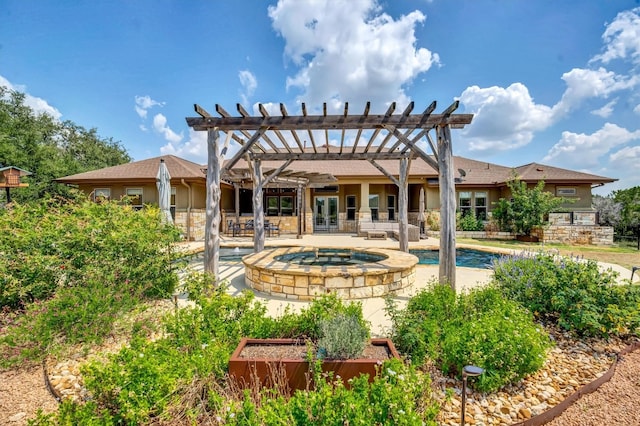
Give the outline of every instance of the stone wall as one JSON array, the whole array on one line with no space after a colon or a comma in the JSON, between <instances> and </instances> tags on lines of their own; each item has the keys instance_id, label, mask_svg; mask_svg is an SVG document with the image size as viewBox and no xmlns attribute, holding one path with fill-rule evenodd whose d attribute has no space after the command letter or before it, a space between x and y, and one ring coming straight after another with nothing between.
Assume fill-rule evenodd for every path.
<instances>
[{"instance_id":1,"label":"stone wall","mask_svg":"<svg viewBox=\"0 0 640 426\"><path fill-rule=\"evenodd\" d=\"M175 224L181 231L185 239L187 238L187 221L189 220L190 233L189 238L191 241L202 240L204 239L204 234L206 223L206 209L191 209L190 218L186 210L178 211L175 212Z\"/></svg>"},{"instance_id":2,"label":"stone wall","mask_svg":"<svg viewBox=\"0 0 640 426\"><path fill-rule=\"evenodd\" d=\"M613 227L603 226L575 225L551 225L544 228L538 228L531 233L536 236L542 241L546 243L574 244L587 245L613 245L613 240L614 232Z\"/></svg>"}]
</instances>

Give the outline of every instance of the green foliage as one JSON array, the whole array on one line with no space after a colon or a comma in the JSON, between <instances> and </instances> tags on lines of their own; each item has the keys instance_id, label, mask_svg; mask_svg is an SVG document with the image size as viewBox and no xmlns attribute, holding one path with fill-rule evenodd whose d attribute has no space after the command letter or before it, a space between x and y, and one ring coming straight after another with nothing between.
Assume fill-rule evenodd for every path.
<instances>
[{"instance_id":1,"label":"green foliage","mask_svg":"<svg viewBox=\"0 0 640 426\"><path fill-rule=\"evenodd\" d=\"M466 364L480 365L486 373L479 377L475 385L481 391L494 391L537 370L543 365L550 342L547 334L533 322L532 315L518 304L503 297L496 289L488 288L475 290L468 294L456 296L455 292L448 286L433 283L430 288L422 291L410 299L405 310L398 310L391 302L387 302L387 311L393 320L392 339L399 350L410 356L414 363L423 364L428 358L434 361L445 374L459 374Z\"/></svg>"},{"instance_id":2,"label":"green foliage","mask_svg":"<svg viewBox=\"0 0 640 426\"><path fill-rule=\"evenodd\" d=\"M330 381L321 371L319 364L314 365L314 381L317 385L316 389L296 392L290 399L270 397L269 391L263 390L259 398L250 398L248 392L242 400L228 400L217 405L214 412L222 423L232 425L346 425L434 425L439 409L430 392L430 379L427 375L397 360L388 360L381 365L381 374L370 384L366 375L350 380L348 388L340 379Z\"/></svg>"},{"instance_id":3,"label":"green foliage","mask_svg":"<svg viewBox=\"0 0 640 426\"><path fill-rule=\"evenodd\" d=\"M440 227L439 216L433 213L429 213L427 216L426 221L427 226L428 224L428 229L432 230L433 231L439 231Z\"/></svg>"},{"instance_id":4,"label":"green foliage","mask_svg":"<svg viewBox=\"0 0 640 426\"><path fill-rule=\"evenodd\" d=\"M59 406L57 412L45 414L41 411L38 412L35 419L28 421L28 426L75 426L79 425L88 426L109 426L115 424L115 420L110 414L108 410L99 408L93 400L83 404L74 403L68 400L64 400Z\"/></svg>"},{"instance_id":5,"label":"green foliage","mask_svg":"<svg viewBox=\"0 0 640 426\"><path fill-rule=\"evenodd\" d=\"M322 336L320 325L322 322L341 315L357 318L361 328L368 329L368 323L364 320L362 312L362 307L360 302L353 302L346 304L334 294L328 294L314 300L310 305L296 314L287 309L273 325L271 332L271 337L292 338L304 338L316 341Z\"/></svg>"},{"instance_id":6,"label":"green foliage","mask_svg":"<svg viewBox=\"0 0 640 426\"><path fill-rule=\"evenodd\" d=\"M171 244L178 239L177 229L160 225L159 210L150 208L138 211L112 202L97 204L84 198L77 201L47 199L25 205L14 203L6 209L0 210L0 233L13 236L0 240L0 307L25 310L25 314L0 338L0 350L4 364L17 362L23 359L39 359L56 344L96 343L109 334L117 318L147 297L168 297L173 291L178 279L172 263L175 256Z\"/></svg>"},{"instance_id":7,"label":"green foliage","mask_svg":"<svg viewBox=\"0 0 640 426\"><path fill-rule=\"evenodd\" d=\"M634 232L640 232L640 186L636 186L628 189L613 191L613 200L621 205L620 220L615 230L622 235L634 235Z\"/></svg>"},{"instance_id":8,"label":"green foliage","mask_svg":"<svg viewBox=\"0 0 640 426\"><path fill-rule=\"evenodd\" d=\"M492 216L497 223L502 231L513 232L519 235L530 235L533 228L544 224L545 216L563 203L569 201L560 197L556 197L551 193L544 190L544 181L540 180L534 188L529 189L526 182L520 181L518 177L514 174L513 179L508 182L508 186L511 191L511 200L500 199L498 202L494 202L494 208L492 212Z\"/></svg>"},{"instance_id":9,"label":"green foliage","mask_svg":"<svg viewBox=\"0 0 640 426\"><path fill-rule=\"evenodd\" d=\"M463 231L484 231L484 222L476 217L475 212L470 213L466 214L457 213L456 218L457 226L458 230Z\"/></svg>"},{"instance_id":10,"label":"green foliage","mask_svg":"<svg viewBox=\"0 0 640 426\"><path fill-rule=\"evenodd\" d=\"M330 359L343 359L358 358L362 354L369 336L369 332L368 328L364 327L356 316L337 315L336 317L321 321L320 325L321 335L317 345L323 357Z\"/></svg>"},{"instance_id":11,"label":"green foliage","mask_svg":"<svg viewBox=\"0 0 640 426\"><path fill-rule=\"evenodd\" d=\"M616 227L621 222L622 204L615 201L611 196L605 197L597 195L594 195L592 199L592 207L598 212L599 224Z\"/></svg>"},{"instance_id":12,"label":"green foliage","mask_svg":"<svg viewBox=\"0 0 640 426\"><path fill-rule=\"evenodd\" d=\"M163 325L163 338L150 342L140 338L135 339L129 347L112 356L105 362L93 362L83 370L86 385L96 401L102 406L107 407L117 420L129 424L138 424L150 417L164 416L173 407L179 404L185 392L190 392L189 387L194 380L209 377L219 382L224 379L229 358L242 337L264 338L273 337L302 337L320 334L321 325L310 322L352 314L352 320L361 326L365 324L359 304L344 305L342 301L334 296L323 297L311 303L307 308L296 314L287 311L281 318L274 319L267 316L264 304L257 302L252 291L233 296L227 293L225 286L213 287L214 278L206 274L194 274L186 278L185 285L195 303L193 307L181 308L165 318ZM203 392L208 393L213 401L222 401L216 388L208 385Z\"/></svg>"},{"instance_id":13,"label":"green foliage","mask_svg":"<svg viewBox=\"0 0 640 426\"><path fill-rule=\"evenodd\" d=\"M69 121L60 122L47 114L35 113L25 102L25 95L0 86L0 164L7 166L14 166L30 171L33 175L23 178L24 182L29 183L29 187L11 191L12 200L22 202L35 200L47 194L68 195L68 188L52 181L57 178L73 174L129 162L131 158L119 142L99 137L95 129L87 130ZM0 197L4 196L3 190Z\"/></svg>"},{"instance_id":14,"label":"green foliage","mask_svg":"<svg viewBox=\"0 0 640 426\"><path fill-rule=\"evenodd\" d=\"M547 253L530 254L525 253L515 256L503 257L494 264L494 279L499 289L505 296L517 301L544 320L556 323L563 328L581 335L593 336L637 334L640 330L640 287L630 284L616 285L617 274L611 270L602 271L596 262L560 257Z\"/></svg>"}]
</instances>

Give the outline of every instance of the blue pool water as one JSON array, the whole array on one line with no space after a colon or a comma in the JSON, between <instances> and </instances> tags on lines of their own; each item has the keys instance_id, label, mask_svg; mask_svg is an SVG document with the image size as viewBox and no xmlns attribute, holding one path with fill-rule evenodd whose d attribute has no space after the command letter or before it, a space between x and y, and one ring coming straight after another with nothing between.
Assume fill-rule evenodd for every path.
<instances>
[{"instance_id":1,"label":"blue pool water","mask_svg":"<svg viewBox=\"0 0 640 426\"><path fill-rule=\"evenodd\" d=\"M488 269L492 266L493 259L500 258L501 254L471 249L456 249L456 266ZM218 258L222 261L241 261L242 257L253 252L253 247L241 247L233 248L221 247ZM419 264L426 265L437 265L439 262L439 254L438 250L414 250L409 251L419 258Z\"/></svg>"},{"instance_id":2,"label":"blue pool water","mask_svg":"<svg viewBox=\"0 0 640 426\"><path fill-rule=\"evenodd\" d=\"M487 269L491 267L493 260L500 257L501 255L497 253L493 253L479 250L469 249L456 249L456 265L462 267L482 268ZM439 262L439 250L410 250L410 253L413 254L419 258L419 264L426 265L437 265Z\"/></svg>"}]
</instances>

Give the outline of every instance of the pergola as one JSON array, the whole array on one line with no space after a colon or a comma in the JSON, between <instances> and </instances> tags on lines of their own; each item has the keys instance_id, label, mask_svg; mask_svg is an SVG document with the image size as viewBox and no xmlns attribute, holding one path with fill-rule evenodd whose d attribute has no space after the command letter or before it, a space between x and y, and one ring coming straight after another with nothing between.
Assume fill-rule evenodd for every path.
<instances>
[{"instance_id":1,"label":"pergola","mask_svg":"<svg viewBox=\"0 0 640 426\"><path fill-rule=\"evenodd\" d=\"M472 122L473 114L453 114L459 104L455 102L439 114L435 114L436 104L435 100L421 114L412 114L414 103L410 103L402 112L395 114L396 103L391 103L385 114L370 114L370 102L367 103L362 114L349 114L348 103L345 102L343 114L329 116L325 102L321 115L309 115L305 104L301 103L302 115L289 115L284 105L280 103L280 115L270 115L263 104L258 105L261 116L251 116L241 105L237 103L238 116L232 116L216 103L216 111L219 117L215 117L196 104L195 110L199 117L186 117L187 124L197 131L207 131L208 157L205 244L204 266L206 271L218 276L220 236L220 185L224 177L234 177L234 166L243 158L248 165L253 188L254 233L254 249L258 252L264 249L265 234L264 230L263 189L278 179L294 178L297 185L308 183L313 177L302 174L288 177L287 168L295 160L333 161L346 160L359 160L368 161L398 186L399 249L408 252L408 178L412 159L421 159L438 171L439 177L441 216L439 282L447 282L455 289L455 220L456 202L450 128L459 129ZM399 173L397 177L388 172L376 160L399 160ZM262 161L282 161L281 166L265 174ZM231 141L235 142L241 147L231 158L223 162ZM330 133L340 139L339 148L330 149ZM432 152L430 156L419 144L424 138ZM226 134L224 142L220 139L220 130ZM431 133L432 129L435 133L435 143Z\"/></svg>"}]
</instances>

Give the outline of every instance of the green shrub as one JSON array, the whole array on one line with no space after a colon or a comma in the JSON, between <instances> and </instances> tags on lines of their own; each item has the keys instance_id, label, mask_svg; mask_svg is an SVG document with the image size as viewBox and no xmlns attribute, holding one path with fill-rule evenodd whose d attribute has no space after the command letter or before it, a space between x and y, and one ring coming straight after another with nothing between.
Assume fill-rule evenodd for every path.
<instances>
[{"instance_id":1,"label":"green shrub","mask_svg":"<svg viewBox=\"0 0 640 426\"><path fill-rule=\"evenodd\" d=\"M172 263L175 258L171 246L179 237L178 229L160 224L158 209L149 207L138 211L114 202L96 203L86 199L77 201L46 199L26 205L12 204L5 209L0 209L0 233L13 237L0 239L0 306L23 307L32 301L50 298L59 287L83 286L90 279L101 280L106 283L135 290L148 297L164 297L171 294L177 282Z\"/></svg>"},{"instance_id":2,"label":"green shrub","mask_svg":"<svg viewBox=\"0 0 640 426\"><path fill-rule=\"evenodd\" d=\"M484 231L484 222L476 217L475 212L471 212L466 214L457 213L456 217L457 229L461 231Z\"/></svg>"},{"instance_id":3,"label":"green shrub","mask_svg":"<svg viewBox=\"0 0 640 426\"><path fill-rule=\"evenodd\" d=\"M24 315L0 337L0 353L1 365L6 366L25 360L41 360L47 352L57 352L63 345L97 343L112 332L112 326L119 317L148 297L166 297L172 293L178 280L174 265L175 255L171 245L178 237L177 229L160 224L158 209L149 208L137 211L114 202L96 203L86 199L72 201L48 199L27 205L12 204L6 209L0 210L0 232L13 237L0 239L0 307L23 309Z\"/></svg>"},{"instance_id":4,"label":"green shrub","mask_svg":"<svg viewBox=\"0 0 640 426\"><path fill-rule=\"evenodd\" d=\"M99 408L93 400L82 404L74 403L68 400L64 400L59 406L57 412L45 414L41 411L37 413L36 418L28 421L28 426L74 426L78 425L89 426L110 426L116 424L115 420L111 415L108 410Z\"/></svg>"},{"instance_id":5,"label":"green shrub","mask_svg":"<svg viewBox=\"0 0 640 426\"><path fill-rule=\"evenodd\" d=\"M305 338L310 340L317 341L321 336L320 324L325 321L340 315L356 317L362 328L368 329L369 325L363 318L362 307L361 302L351 302L347 304L335 294L332 293L315 299L306 307L297 314L287 309L273 324L273 327L270 332L271 337L288 338Z\"/></svg>"},{"instance_id":6,"label":"green shrub","mask_svg":"<svg viewBox=\"0 0 640 426\"><path fill-rule=\"evenodd\" d=\"M337 315L336 317L330 319L324 320L320 323L321 336L317 344L320 354L324 357L330 359L346 359L357 358L361 356L369 336L369 330L360 323L356 316Z\"/></svg>"},{"instance_id":7,"label":"green shrub","mask_svg":"<svg viewBox=\"0 0 640 426\"><path fill-rule=\"evenodd\" d=\"M524 253L519 255L504 257L494 263L494 280L497 286L505 296L517 301L543 320L552 322L579 335L592 336L637 334L640 329L640 287L630 283L616 285L617 274L611 270L602 271L596 262L555 256L548 253Z\"/></svg>"},{"instance_id":8,"label":"green shrub","mask_svg":"<svg viewBox=\"0 0 640 426\"><path fill-rule=\"evenodd\" d=\"M548 335L533 320L532 315L518 304L503 297L496 289L488 288L475 290L467 295L456 295L450 286L435 284L411 298L404 310L398 310L390 302L386 306L392 320L392 339L400 351L411 357L411 361L421 365L431 358L445 374L459 374L465 365L474 364L484 368L485 372L474 385L481 391L494 391L537 370L543 365L550 342Z\"/></svg>"},{"instance_id":9,"label":"green shrub","mask_svg":"<svg viewBox=\"0 0 640 426\"><path fill-rule=\"evenodd\" d=\"M431 394L429 376L397 360L390 360L381 364L381 375L370 384L366 375L353 379L349 382L350 389L339 379L332 381L325 378L318 363L314 365L314 382L318 384L316 390L298 391L290 399L271 397L268 390L263 390L258 397L253 397L247 392L242 399L221 401L213 407L213 413L222 423L232 425L331 425L434 425L439 409Z\"/></svg>"}]
</instances>

